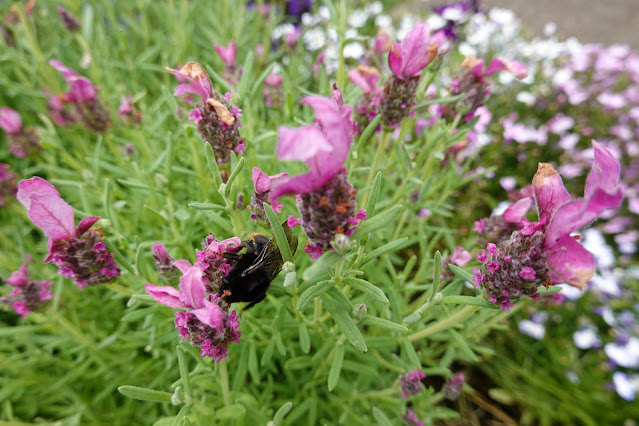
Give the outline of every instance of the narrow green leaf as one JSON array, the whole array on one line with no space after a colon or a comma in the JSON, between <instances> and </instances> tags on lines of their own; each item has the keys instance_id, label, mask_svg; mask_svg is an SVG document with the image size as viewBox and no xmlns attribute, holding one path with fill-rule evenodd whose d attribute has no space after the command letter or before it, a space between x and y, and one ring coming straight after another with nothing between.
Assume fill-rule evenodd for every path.
<instances>
[{"instance_id":1,"label":"narrow green leaf","mask_svg":"<svg viewBox=\"0 0 639 426\"><path fill-rule=\"evenodd\" d=\"M118 391L124 395L131 398L141 400L155 402L171 403L172 393L154 390L141 387L125 385L118 387Z\"/></svg>"},{"instance_id":2,"label":"narrow green leaf","mask_svg":"<svg viewBox=\"0 0 639 426\"><path fill-rule=\"evenodd\" d=\"M205 157L209 168L212 174L215 184L214 190L217 192L221 184L220 170L215 159L215 156L212 147L208 142L204 144Z\"/></svg>"},{"instance_id":3,"label":"narrow green leaf","mask_svg":"<svg viewBox=\"0 0 639 426\"><path fill-rule=\"evenodd\" d=\"M362 265L374 260L379 257L400 249L405 244L409 237L403 237L399 239L392 241L377 248L368 253L367 253Z\"/></svg>"},{"instance_id":4,"label":"narrow green leaf","mask_svg":"<svg viewBox=\"0 0 639 426\"><path fill-rule=\"evenodd\" d=\"M365 280L351 277L343 278L344 283L356 289L369 295L379 301L387 304L388 300L383 291L378 287Z\"/></svg>"},{"instance_id":5,"label":"narrow green leaf","mask_svg":"<svg viewBox=\"0 0 639 426\"><path fill-rule=\"evenodd\" d=\"M135 275L135 271L131 263L124 256L115 246L109 238L104 238L103 241L106 247L110 252L114 254L114 257L117 261L118 266L122 266L126 269L132 274Z\"/></svg>"},{"instance_id":6,"label":"narrow green leaf","mask_svg":"<svg viewBox=\"0 0 639 426\"><path fill-rule=\"evenodd\" d=\"M449 268L456 276L461 278L467 281L471 281L473 277L473 274L468 271L466 271L455 265L451 264L448 265Z\"/></svg>"},{"instance_id":7,"label":"narrow green leaf","mask_svg":"<svg viewBox=\"0 0 639 426\"><path fill-rule=\"evenodd\" d=\"M370 189L369 197L366 206L366 210L367 220L374 218L376 204L378 199L381 187L381 172L377 172ZM380 115L377 117L381 117L381 113Z\"/></svg>"},{"instance_id":8,"label":"narrow green leaf","mask_svg":"<svg viewBox=\"0 0 639 426\"><path fill-rule=\"evenodd\" d=\"M117 182L123 186L138 189L149 190L150 188L145 184L131 180L121 179L117 178L116 181Z\"/></svg>"},{"instance_id":9,"label":"narrow green leaf","mask_svg":"<svg viewBox=\"0 0 639 426\"><path fill-rule=\"evenodd\" d=\"M292 408L293 405L291 401L288 401L282 405L277 411L274 416L273 421L273 426L277 426L281 425L282 421L283 421L285 416L289 413Z\"/></svg>"},{"instance_id":10,"label":"narrow green leaf","mask_svg":"<svg viewBox=\"0 0 639 426\"><path fill-rule=\"evenodd\" d=\"M272 63L268 65L266 69L262 72L253 85L249 93L249 97L252 97L257 91L264 81L272 71L275 66L276 62L272 62Z\"/></svg>"},{"instance_id":11,"label":"narrow green leaf","mask_svg":"<svg viewBox=\"0 0 639 426\"><path fill-rule=\"evenodd\" d=\"M221 205L212 203L196 202L190 202L192 203L188 203L188 206L194 209L199 210L221 210L226 211L226 207Z\"/></svg>"},{"instance_id":12,"label":"narrow green leaf","mask_svg":"<svg viewBox=\"0 0 639 426\"><path fill-rule=\"evenodd\" d=\"M369 219L364 220L356 229L352 237L354 240L358 240L366 234L374 231L380 228L388 227L401 212L404 206L398 204Z\"/></svg>"},{"instance_id":13,"label":"narrow green leaf","mask_svg":"<svg viewBox=\"0 0 639 426\"><path fill-rule=\"evenodd\" d=\"M239 419L246 414L246 409L243 405L239 404L235 404L216 410L214 414L215 419Z\"/></svg>"},{"instance_id":14,"label":"narrow green leaf","mask_svg":"<svg viewBox=\"0 0 639 426\"><path fill-rule=\"evenodd\" d=\"M257 356L256 349L254 342L250 342L249 346L248 369L251 376L253 382L257 384L260 382L260 374L258 366Z\"/></svg>"},{"instance_id":15,"label":"narrow green leaf","mask_svg":"<svg viewBox=\"0 0 639 426\"><path fill-rule=\"evenodd\" d=\"M240 172L242 169L244 165L244 157L240 157L239 160L227 181L224 191L224 198L228 198L229 195L231 190L232 184L237 176Z\"/></svg>"},{"instance_id":16,"label":"narrow green leaf","mask_svg":"<svg viewBox=\"0 0 639 426\"><path fill-rule=\"evenodd\" d=\"M296 307L298 311L302 311L306 309L310 303L315 299L313 298L320 296L330 289L334 284L332 280L327 280L316 284L309 288L301 294L298 300Z\"/></svg>"},{"instance_id":17,"label":"narrow green leaf","mask_svg":"<svg viewBox=\"0 0 639 426\"><path fill-rule=\"evenodd\" d=\"M325 295L329 296L337 303L341 305L344 310L352 311L353 306L350 300L345 296L341 290L334 286L332 286L326 293Z\"/></svg>"},{"instance_id":18,"label":"narrow green leaf","mask_svg":"<svg viewBox=\"0 0 639 426\"><path fill-rule=\"evenodd\" d=\"M438 251L436 251L434 258L433 284L432 285L428 300L432 300L433 296L439 291L439 287L441 282L441 253Z\"/></svg>"},{"instance_id":19,"label":"narrow green leaf","mask_svg":"<svg viewBox=\"0 0 639 426\"><path fill-rule=\"evenodd\" d=\"M450 333L461 350L461 352L465 354L472 362L476 362L480 360L475 354L466 341L462 335L453 329L451 327L448 332Z\"/></svg>"},{"instance_id":20,"label":"narrow green leaf","mask_svg":"<svg viewBox=\"0 0 639 426\"><path fill-rule=\"evenodd\" d=\"M561 287L555 286L551 286L553 287L548 287L547 289L544 287L540 287L537 289L537 293L544 294L552 294L561 291Z\"/></svg>"},{"instance_id":21,"label":"narrow green leaf","mask_svg":"<svg viewBox=\"0 0 639 426\"><path fill-rule=\"evenodd\" d=\"M345 310L338 304L333 302L334 303L325 303L327 309L331 314L333 319L338 327L353 346L361 352L366 352L367 348L365 340L359 329L351 316L351 314Z\"/></svg>"},{"instance_id":22,"label":"narrow green leaf","mask_svg":"<svg viewBox=\"0 0 639 426\"><path fill-rule=\"evenodd\" d=\"M328 376L327 384L328 386L328 391L331 392L338 384L342 368L344 357L344 345L340 342L336 346L334 355L332 361Z\"/></svg>"},{"instance_id":23,"label":"narrow green leaf","mask_svg":"<svg viewBox=\"0 0 639 426\"><path fill-rule=\"evenodd\" d=\"M307 354L309 353L310 349L310 337L308 331L308 329L305 322L301 322L299 325L299 333L300 347L302 351L303 352Z\"/></svg>"},{"instance_id":24,"label":"narrow green leaf","mask_svg":"<svg viewBox=\"0 0 639 426\"><path fill-rule=\"evenodd\" d=\"M249 49L244 62L243 66L242 77L238 89L238 94L241 100L245 99L250 84L251 84L253 77L254 54L252 50L253 49Z\"/></svg>"},{"instance_id":25,"label":"narrow green leaf","mask_svg":"<svg viewBox=\"0 0 639 426\"><path fill-rule=\"evenodd\" d=\"M282 256L283 262L289 262L293 263L293 259L290 247L284 231L279 218L272 208L269 204L265 202L263 204L266 215L276 239L278 247Z\"/></svg>"},{"instance_id":26,"label":"narrow green leaf","mask_svg":"<svg viewBox=\"0 0 639 426\"><path fill-rule=\"evenodd\" d=\"M190 397L192 394L192 388L191 386L187 359L186 354L186 350L178 345L176 348L179 369L186 396Z\"/></svg>"},{"instance_id":27,"label":"narrow green leaf","mask_svg":"<svg viewBox=\"0 0 639 426\"><path fill-rule=\"evenodd\" d=\"M393 424L390 419L386 416L386 414L376 407L373 407L372 411L373 415L379 426L393 426Z\"/></svg>"},{"instance_id":28,"label":"narrow green leaf","mask_svg":"<svg viewBox=\"0 0 639 426\"><path fill-rule=\"evenodd\" d=\"M482 297L455 295L442 297L444 298L438 303L443 304L453 304L472 305L490 308L493 309L499 309L499 304L494 304L486 300Z\"/></svg>"},{"instance_id":29,"label":"narrow green leaf","mask_svg":"<svg viewBox=\"0 0 639 426\"><path fill-rule=\"evenodd\" d=\"M413 345L407 337L403 338L401 343L402 347L402 353L405 355L411 366L411 368L417 369L421 367L421 362L419 356L415 350Z\"/></svg>"},{"instance_id":30,"label":"narrow green leaf","mask_svg":"<svg viewBox=\"0 0 639 426\"><path fill-rule=\"evenodd\" d=\"M375 326L386 329L390 331L399 332L405 332L409 329L402 325L389 320L377 317L371 316L366 316L364 320L363 320L365 324Z\"/></svg>"},{"instance_id":31,"label":"narrow green leaf","mask_svg":"<svg viewBox=\"0 0 639 426\"><path fill-rule=\"evenodd\" d=\"M382 115L378 114L367 126L361 134L357 142L356 147L357 152L360 152L361 147L368 142L369 139L381 121Z\"/></svg>"},{"instance_id":32,"label":"narrow green leaf","mask_svg":"<svg viewBox=\"0 0 639 426\"><path fill-rule=\"evenodd\" d=\"M326 271L338 261L340 257L340 255L334 251L330 251L325 253L318 259L313 262L310 267L305 270L302 277L306 281L310 281L317 277L321 275Z\"/></svg>"}]
</instances>

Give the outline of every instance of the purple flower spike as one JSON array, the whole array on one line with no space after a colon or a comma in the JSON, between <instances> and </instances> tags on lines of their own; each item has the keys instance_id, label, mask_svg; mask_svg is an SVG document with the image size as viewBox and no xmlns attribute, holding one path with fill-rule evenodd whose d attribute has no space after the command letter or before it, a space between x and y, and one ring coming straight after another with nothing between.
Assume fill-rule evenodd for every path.
<instances>
[{"instance_id":1,"label":"purple flower spike","mask_svg":"<svg viewBox=\"0 0 639 426\"><path fill-rule=\"evenodd\" d=\"M227 48L221 45L216 44L215 49L218 54L228 67L234 67L236 59L236 42L230 42Z\"/></svg>"},{"instance_id":2,"label":"purple flower spike","mask_svg":"<svg viewBox=\"0 0 639 426\"><path fill-rule=\"evenodd\" d=\"M253 168L252 177L255 189L251 199L251 203L248 207L252 212L251 219L267 227L270 226L264 210L263 203L266 202L272 206L273 210L279 213L282 207L282 204L272 200L270 193L272 187L277 185L280 182L288 179L288 173L280 173L276 175L269 176L260 169L258 168Z\"/></svg>"},{"instance_id":3,"label":"purple flower spike","mask_svg":"<svg viewBox=\"0 0 639 426\"><path fill-rule=\"evenodd\" d=\"M14 110L10 108L6 107L0 107L0 126L6 133L11 134L19 133L22 129L22 121L20 115Z\"/></svg>"},{"instance_id":4,"label":"purple flower spike","mask_svg":"<svg viewBox=\"0 0 639 426\"><path fill-rule=\"evenodd\" d=\"M103 236L99 227L91 228L100 217L85 217L75 228L73 211L70 205L60 197L55 187L44 179L38 177L34 177L28 180L21 180L18 186L17 199L27 208L29 216L35 225L41 228L49 239L48 243L49 251L45 263L51 262L59 267L59 273L66 277L75 279L75 284L81 287L109 282L120 275L120 270L114 262L113 254L108 251L101 240Z\"/></svg>"},{"instance_id":5,"label":"purple flower spike","mask_svg":"<svg viewBox=\"0 0 639 426\"><path fill-rule=\"evenodd\" d=\"M175 312L175 323L182 339L189 338L192 344L201 348L201 357L208 356L213 358L218 362L227 357L226 351L231 341L239 343L240 333L237 329L239 325L235 311L228 313L229 305L217 294L207 294L204 271L200 266L189 266L180 279L180 291L170 286L157 286L146 283L146 290L157 302L173 308L186 309L186 312Z\"/></svg>"},{"instance_id":6,"label":"purple flower spike","mask_svg":"<svg viewBox=\"0 0 639 426\"><path fill-rule=\"evenodd\" d=\"M413 396L419 394L424 388L421 380L425 378L426 376L423 371L419 370L414 370L409 372L404 375L400 375L399 380L399 384L402 391L402 398L406 398L409 396Z\"/></svg>"},{"instance_id":7,"label":"purple flower spike","mask_svg":"<svg viewBox=\"0 0 639 426\"><path fill-rule=\"evenodd\" d=\"M77 19L74 14L67 10L61 7L57 7L56 9L59 14L66 29L70 31L75 31L81 28L81 23Z\"/></svg>"},{"instance_id":8,"label":"purple flower spike","mask_svg":"<svg viewBox=\"0 0 639 426\"><path fill-rule=\"evenodd\" d=\"M34 280L30 279L26 262L4 282L14 287L14 290L7 296L0 298L0 304L11 306L18 315L25 317L32 311L38 310L43 307L45 301L51 300L52 294L50 289L52 282L48 281Z\"/></svg>"},{"instance_id":9,"label":"purple flower spike","mask_svg":"<svg viewBox=\"0 0 639 426\"><path fill-rule=\"evenodd\" d=\"M17 157L22 158L37 151L42 149L38 142L38 138L33 129L23 127L21 118L18 112L8 107L0 107L0 126L6 133L7 138L9 142L9 150Z\"/></svg>"}]
</instances>

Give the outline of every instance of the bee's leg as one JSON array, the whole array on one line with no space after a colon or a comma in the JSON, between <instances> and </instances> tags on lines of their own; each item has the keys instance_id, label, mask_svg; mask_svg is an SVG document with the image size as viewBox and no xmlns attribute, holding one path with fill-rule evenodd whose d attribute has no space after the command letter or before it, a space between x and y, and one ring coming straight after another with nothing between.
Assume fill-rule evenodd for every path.
<instances>
[{"instance_id":1,"label":"bee's leg","mask_svg":"<svg viewBox=\"0 0 639 426\"><path fill-rule=\"evenodd\" d=\"M263 294L259 296L255 299L248 305L243 309L246 310L252 307L256 304L262 301L266 297L266 293L263 293Z\"/></svg>"},{"instance_id":2,"label":"bee's leg","mask_svg":"<svg viewBox=\"0 0 639 426\"><path fill-rule=\"evenodd\" d=\"M222 255L225 259L232 260L236 261L240 259L240 255L238 253L234 253L227 252L223 253L222 254Z\"/></svg>"}]
</instances>

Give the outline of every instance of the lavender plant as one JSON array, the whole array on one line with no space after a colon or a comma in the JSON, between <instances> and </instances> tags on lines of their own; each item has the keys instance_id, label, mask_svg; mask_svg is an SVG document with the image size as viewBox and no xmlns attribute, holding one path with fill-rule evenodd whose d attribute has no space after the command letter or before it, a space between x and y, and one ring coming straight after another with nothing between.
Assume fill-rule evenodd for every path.
<instances>
[{"instance_id":1,"label":"lavender plant","mask_svg":"<svg viewBox=\"0 0 639 426\"><path fill-rule=\"evenodd\" d=\"M380 2L350 12L348 2L291 2L286 9L260 2L246 7L225 0L213 11L206 2L149 5L106 1L68 8L79 12L73 33L51 5L15 6L14 47L7 46L5 78L0 79L3 128L12 142L15 133L35 129L42 151L19 159L2 152L15 176L4 167L0 272L6 279L0 323L3 376L0 418L9 422L38 420L96 424L300 424L360 422L430 424L466 416L462 405L484 391L472 374L477 363L493 366L500 357L484 338L510 315L498 308L525 309L531 302L513 300L487 278L479 289L472 285L476 234L469 232L476 218L461 213L460 194L478 189L483 157L456 154L465 150L464 138L481 135L481 105L501 92L487 90L489 74L502 69L524 77L520 63L501 59L464 68L461 54L452 53L452 38L416 19L393 28ZM533 202L523 201L508 215L511 228L484 237L504 236L513 249L518 235L537 244L537 257L501 280L512 286L544 276L539 298L552 297L560 280L581 286L596 262L571 234L620 202L619 166L609 151L595 144L595 166L587 182L584 199L571 199L551 165L542 165L536 187L539 223L522 222ZM240 291L231 279L237 272L268 288L264 301L230 303ZM468 103L474 85L452 84L451 73L473 77L483 90ZM50 98L48 94L59 82L53 67L64 75L70 91ZM431 106L450 106L451 115L431 115ZM29 273L44 280L32 280L23 264L26 253L33 253ZM59 34L70 48L64 49L50 34ZM490 255L510 254L494 245ZM108 106L120 103L119 113L112 115ZM293 236L306 248L295 252ZM438 91L442 87L458 87L457 93ZM608 351L619 354L620 341ZM529 177L537 165L521 174Z\"/></svg>"}]
</instances>

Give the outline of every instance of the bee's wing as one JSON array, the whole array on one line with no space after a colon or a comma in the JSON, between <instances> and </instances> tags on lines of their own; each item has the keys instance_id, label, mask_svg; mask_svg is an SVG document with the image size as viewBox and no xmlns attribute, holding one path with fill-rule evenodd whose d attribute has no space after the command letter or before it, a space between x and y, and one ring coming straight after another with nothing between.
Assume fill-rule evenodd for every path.
<instances>
[{"instance_id":1,"label":"bee's wing","mask_svg":"<svg viewBox=\"0 0 639 426\"><path fill-rule=\"evenodd\" d=\"M243 271L242 276L245 276L261 268L266 270L271 280L274 279L281 269L283 262L280 250L277 244L275 236L273 235L261 251L251 266L250 266ZM291 230L285 221L282 225L292 254L294 254L296 250L298 242L297 237L292 236Z\"/></svg>"}]
</instances>

